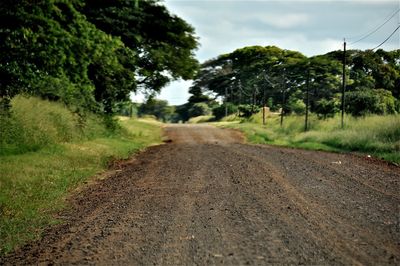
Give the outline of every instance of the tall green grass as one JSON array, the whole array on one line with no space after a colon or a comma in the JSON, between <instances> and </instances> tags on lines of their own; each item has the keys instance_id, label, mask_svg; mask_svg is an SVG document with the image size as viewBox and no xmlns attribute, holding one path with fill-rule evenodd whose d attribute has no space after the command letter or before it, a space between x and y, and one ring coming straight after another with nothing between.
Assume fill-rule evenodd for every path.
<instances>
[{"instance_id":1,"label":"tall green grass","mask_svg":"<svg viewBox=\"0 0 400 266\"><path fill-rule=\"evenodd\" d=\"M110 133L104 126L100 118L92 114L87 114L84 121L77 115L72 113L61 103L51 102L32 97L29 98L21 96L17 96L11 101L12 107L10 117L0 116L0 155L22 154L26 152L35 151L52 144L87 139L100 136L105 136Z\"/></svg>"},{"instance_id":2,"label":"tall green grass","mask_svg":"<svg viewBox=\"0 0 400 266\"><path fill-rule=\"evenodd\" d=\"M246 135L249 141L253 143L261 143L322 150L335 151L359 152L373 155L380 158L399 163L400 161L400 115L377 116L377 115L358 118L347 116L344 121L345 126L342 130L341 125L340 117L330 118L325 120L321 119L314 115L310 116L309 129L306 133L304 130L304 116L290 116L284 117L283 123L280 127L280 117L276 114L268 114L265 127L262 124L262 114L257 114L246 120L242 120L238 123L232 124L226 122L224 126L232 127L242 130Z\"/></svg>"},{"instance_id":3,"label":"tall green grass","mask_svg":"<svg viewBox=\"0 0 400 266\"><path fill-rule=\"evenodd\" d=\"M121 129L113 133L107 130L100 119L93 116L88 120L88 128L82 129L75 117L62 105L33 98L17 98L13 103L12 117L14 128L2 130L10 138L2 141L2 148L8 148L0 157L0 254L3 254L28 241L39 237L44 227L55 222L52 215L63 208L65 198L70 192L84 181L107 168L108 163L114 159L126 158L134 152L147 146L161 142L161 129L159 124L129 119L120 121ZM21 149L19 145L26 145Z\"/></svg>"}]
</instances>

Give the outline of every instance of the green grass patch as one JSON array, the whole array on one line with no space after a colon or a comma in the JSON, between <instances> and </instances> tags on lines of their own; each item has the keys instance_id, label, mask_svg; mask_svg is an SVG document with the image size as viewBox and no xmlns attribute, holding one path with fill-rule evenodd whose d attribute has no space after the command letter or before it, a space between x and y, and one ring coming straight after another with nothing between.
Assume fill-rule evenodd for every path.
<instances>
[{"instance_id":1,"label":"green grass patch","mask_svg":"<svg viewBox=\"0 0 400 266\"><path fill-rule=\"evenodd\" d=\"M76 132L65 133L73 136L66 139L63 137L57 138L62 132L56 133L60 126L44 121L47 125L40 125L38 130L57 128L48 134L40 133L43 138L54 138L53 142L37 145L37 149L33 151L13 150L9 149L7 155L0 156L0 254L4 254L30 240L38 238L45 227L56 222L52 215L62 209L67 195L84 181L107 168L109 161L115 159L128 158L131 154L152 144L157 144L161 142L161 128L159 123L148 121L128 119L120 121L121 129L116 132L107 132L102 123L92 118L91 123L93 127L80 135ZM75 131L75 120L66 119L68 128ZM55 111L62 111L62 106L55 104ZM31 126L29 120L25 120L27 129ZM74 117L65 112L65 116L74 119ZM25 136L23 141L27 141L29 137ZM44 104L54 104L43 101ZM35 98L34 101L41 101ZM26 133L21 131L21 135Z\"/></svg>"},{"instance_id":2,"label":"green grass patch","mask_svg":"<svg viewBox=\"0 0 400 266\"><path fill-rule=\"evenodd\" d=\"M309 131L304 132L304 116L290 116L284 117L283 125L280 127L280 117L276 114L269 114L265 126L262 125L262 119L261 114L256 114L249 119L234 123L222 122L216 123L216 125L238 129L244 132L249 142L261 144L268 144L309 149L342 152L358 152L372 155L393 162L400 163L400 115L376 116L378 115L358 118L350 117L346 117L345 122L345 126L342 130L339 117L331 118L323 120L314 115L310 116Z\"/></svg>"},{"instance_id":3,"label":"green grass patch","mask_svg":"<svg viewBox=\"0 0 400 266\"><path fill-rule=\"evenodd\" d=\"M213 116L209 116L203 115L205 116L199 116L190 118L188 121L189 124L206 123L211 121L215 119L215 117Z\"/></svg>"}]
</instances>

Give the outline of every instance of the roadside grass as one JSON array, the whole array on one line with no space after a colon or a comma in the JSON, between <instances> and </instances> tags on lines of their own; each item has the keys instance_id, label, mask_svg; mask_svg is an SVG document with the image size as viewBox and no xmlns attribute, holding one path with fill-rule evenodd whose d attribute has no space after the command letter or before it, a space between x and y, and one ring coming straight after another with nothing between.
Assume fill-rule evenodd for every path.
<instances>
[{"instance_id":1,"label":"roadside grass","mask_svg":"<svg viewBox=\"0 0 400 266\"><path fill-rule=\"evenodd\" d=\"M188 121L189 124L206 123L211 121L215 119L215 117L213 116L209 116L205 115L203 116L199 116L190 118Z\"/></svg>"},{"instance_id":2,"label":"roadside grass","mask_svg":"<svg viewBox=\"0 0 400 266\"><path fill-rule=\"evenodd\" d=\"M257 114L246 120L238 120L234 123L224 122L219 122L214 124L224 127L236 128L244 132L249 142L261 144L268 144L308 149L341 152L358 152L367 154L393 162L400 163L400 115L377 116L377 115L358 118L347 116L344 122L346 126L342 129L340 126L340 117L336 117L323 120L314 115L310 116L309 130L304 133L304 116L297 116L295 115L284 117L283 126L280 126L280 117L276 114L268 114L265 127L262 124L262 118L261 114Z\"/></svg>"},{"instance_id":3,"label":"roadside grass","mask_svg":"<svg viewBox=\"0 0 400 266\"><path fill-rule=\"evenodd\" d=\"M53 215L64 207L65 199L70 192L81 184L106 168L111 160L127 158L133 153L146 147L161 142L161 127L159 123L142 120L127 119L120 121L121 128L115 132L107 132L100 122L92 118L90 124L94 127L81 134L75 132L65 133L58 131L59 127L48 121L43 121L37 128L43 132L37 133L38 139L54 137L53 142L43 143L38 141L35 149L27 143L29 149L8 149L8 155L2 154L0 160L0 255L8 252L30 240L38 238L46 226L60 222L55 220ZM32 100L49 106L49 110L55 113L64 111L61 105L36 99ZM24 128L34 127L33 123L38 122L31 114L27 113L28 118L24 117ZM65 112L65 119L60 119L68 124L63 126L75 130L73 125L75 121L71 120L72 116ZM18 136L25 135L22 139L25 143L29 137L25 136L26 132L21 132ZM66 138L55 138L60 134L71 134ZM53 116L47 113L41 116ZM15 109L20 108L16 102ZM18 125L17 120L12 121ZM50 132L47 136L44 132ZM58 123L55 119L53 122ZM29 101L33 99L25 99Z\"/></svg>"}]
</instances>

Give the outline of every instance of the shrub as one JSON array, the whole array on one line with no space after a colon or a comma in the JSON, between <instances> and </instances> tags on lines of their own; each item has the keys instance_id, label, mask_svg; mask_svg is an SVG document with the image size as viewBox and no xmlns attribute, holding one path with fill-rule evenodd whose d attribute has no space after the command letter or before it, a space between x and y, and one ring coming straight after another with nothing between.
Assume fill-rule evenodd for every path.
<instances>
[{"instance_id":1,"label":"shrub","mask_svg":"<svg viewBox=\"0 0 400 266\"><path fill-rule=\"evenodd\" d=\"M205 103L196 103L192 105L188 111L189 115L189 117L206 116L207 116L211 115L212 111L210 107Z\"/></svg>"},{"instance_id":2,"label":"shrub","mask_svg":"<svg viewBox=\"0 0 400 266\"><path fill-rule=\"evenodd\" d=\"M339 103L334 100L320 99L320 100L316 102L315 111L318 115L323 117L325 119L328 117L333 117L339 110L340 103Z\"/></svg>"},{"instance_id":3,"label":"shrub","mask_svg":"<svg viewBox=\"0 0 400 266\"><path fill-rule=\"evenodd\" d=\"M216 119L216 120L220 120L221 118L225 116L225 106L227 106L227 111L228 115L236 113L238 111L238 107L235 105L231 103L225 103L223 104L218 106L212 109L212 112Z\"/></svg>"},{"instance_id":4,"label":"shrub","mask_svg":"<svg viewBox=\"0 0 400 266\"><path fill-rule=\"evenodd\" d=\"M378 101L377 97L372 92L372 90L363 89L358 91L348 92L346 95L345 104L346 102L346 111L354 116L362 116L373 112L378 109L377 103Z\"/></svg>"},{"instance_id":5,"label":"shrub","mask_svg":"<svg viewBox=\"0 0 400 266\"><path fill-rule=\"evenodd\" d=\"M396 99L392 96L391 92L383 89L370 90L366 89L350 92L346 94L346 110L350 113L355 116L363 116L367 114L391 114L395 113L396 109L395 102Z\"/></svg>"},{"instance_id":6,"label":"shrub","mask_svg":"<svg viewBox=\"0 0 400 266\"><path fill-rule=\"evenodd\" d=\"M238 110L240 114L241 117L249 118L250 117L254 114L258 113L260 110L260 109L258 106L254 105L245 104L247 105L240 105L238 106Z\"/></svg>"}]
</instances>

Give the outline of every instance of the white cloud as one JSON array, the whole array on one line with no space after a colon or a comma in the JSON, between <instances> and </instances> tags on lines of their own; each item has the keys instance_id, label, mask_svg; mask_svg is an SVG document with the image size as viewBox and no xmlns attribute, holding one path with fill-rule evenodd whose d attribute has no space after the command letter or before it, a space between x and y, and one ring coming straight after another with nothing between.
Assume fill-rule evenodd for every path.
<instances>
[{"instance_id":1,"label":"white cloud","mask_svg":"<svg viewBox=\"0 0 400 266\"><path fill-rule=\"evenodd\" d=\"M309 22L309 16L305 14L298 14L292 13L294 14L258 14L257 16L259 20L269 25L279 28L287 29L300 26L305 25Z\"/></svg>"}]
</instances>

